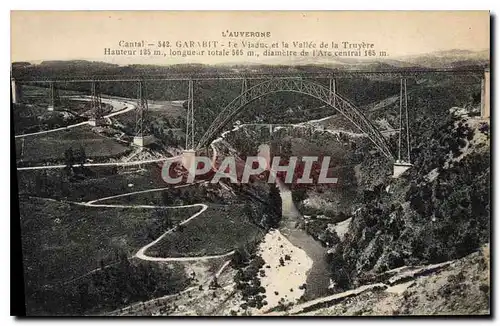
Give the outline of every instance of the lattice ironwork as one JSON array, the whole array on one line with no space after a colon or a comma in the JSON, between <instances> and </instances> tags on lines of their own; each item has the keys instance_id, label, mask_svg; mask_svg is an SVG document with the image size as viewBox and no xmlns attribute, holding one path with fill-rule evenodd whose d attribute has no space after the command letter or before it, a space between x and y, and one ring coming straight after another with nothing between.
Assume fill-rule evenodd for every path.
<instances>
[{"instance_id":1,"label":"lattice ironwork","mask_svg":"<svg viewBox=\"0 0 500 326\"><path fill-rule=\"evenodd\" d=\"M103 119L104 114L103 109L101 98L101 95L99 89L99 83L95 81L93 81L91 85L91 102L92 116L97 120Z\"/></svg>"},{"instance_id":2,"label":"lattice ironwork","mask_svg":"<svg viewBox=\"0 0 500 326\"><path fill-rule=\"evenodd\" d=\"M410 131L409 126L408 107L407 84L407 79L401 79L400 84L400 92L399 115L399 137L398 152L397 163L411 163L410 148Z\"/></svg>"},{"instance_id":3,"label":"lattice ironwork","mask_svg":"<svg viewBox=\"0 0 500 326\"><path fill-rule=\"evenodd\" d=\"M147 127L145 124L146 122L148 109L147 92L145 80L141 80L138 82L137 99L136 120L135 133L137 137L142 137L148 132Z\"/></svg>"},{"instance_id":4,"label":"lattice ironwork","mask_svg":"<svg viewBox=\"0 0 500 326\"><path fill-rule=\"evenodd\" d=\"M336 92L336 82L335 78L330 78L329 81L330 100L330 102L334 107L336 104L335 100Z\"/></svg>"},{"instance_id":5,"label":"lattice ironwork","mask_svg":"<svg viewBox=\"0 0 500 326\"><path fill-rule=\"evenodd\" d=\"M220 131L249 103L255 100L272 93L281 92L293 92L311 96L325 103L333 108L341 114L347 119L369 138L386 157L394 160L394 156L389 147L384 137L368 119L350 102L333 91L333 88L328 88L313 81L300 78L289 79L273 78L264 81L250 88L232 101L222 110L209 128L197 144L196 149L201 148L213 140Z\"/></svg>"},{"instance_id":6,"label":"lattice ironwork","mask_svg":"<svg viewBox=\"0 0 500 326\"><path fill-rule=\"evenodd\" d=\"M51 82L50 85L50 106L54 109L56 109L56 107L59 103L60 101L58 89L56 87L54 82Z\"/></svg>"},{"instance_id":7,"label":"lattice ironwork","mask_svg":"<svg viewBox=\"0 0 500 326\"><path fill-rule=\"evenodd\" d=\"M193 149L195 145L194 136L195 131L194 128L194 108L193 97L194 99L193 92L193 81L189 79L188 86L188 94L187 107L186 130L186 149Z\"/></svg>"}]
</instances>

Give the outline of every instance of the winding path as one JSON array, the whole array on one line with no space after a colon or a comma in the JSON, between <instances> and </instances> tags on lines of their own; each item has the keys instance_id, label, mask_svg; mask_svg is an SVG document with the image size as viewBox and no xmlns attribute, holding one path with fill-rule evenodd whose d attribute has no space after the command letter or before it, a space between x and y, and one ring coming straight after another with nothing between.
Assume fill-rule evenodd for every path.
<instances>
[{"instance_id":1,"label":"winding path","mask_svg":"<svg viewBox=\"0 0 500 326\"><path fill-rule=\"evenodd\" d=\"M82 165L85 167L95 167L118 166L131 166L145 164L155 163L167 161L173 161L180 160L182 156L176 156L174 157L162 158L147 160L136 161L124 162L117 162L95 163L86 163ZM61 169L67 167L63 163L58 165L37 166L21 167L17 167L17 171L31 170L54 169ZM81 164L74 164L73 167L81 167Z\"/></svg>"},{"instance_id":2,"label":"winding path","mask_svg":"<svg viewBox=\"0 0 500 326\"><path fill-rule=\"evenodd\" d=\"M176 228L175 227L168 230L155 240L141 248L139 250L134 257L147 261L165 262L194 261L203 260L222 257L232 254L232 252L228 254L224 255L211 256L193 257L154 257L146 255L146 250L158 243L160 241L169 234L173 232ZM92 204L86 203L85 206L109 208L136 208L155 209L162 208L175 209L195 207L200 207L201 209L197 212L185 220L178 224L183 225L187 223L202 214L208 207L206 204L196 204L176 206L167 206L145 205L131 205L109 204Z\"/></svg>"},{"instance_id":3,"label":"winding path","mask_svg":"<svg viewBox=\"0 0 500 326\"><path fill-rule=\"evenodd\" d=\"M74 204L90 207L113 208L125 208L162 209L174 209L196 207L200 207L201 209L185 220L178 224L183 225L191 221L203 213L209 207L205 204L200 204L202 203L195 204L176 206L148 205L133 205L111 204L95 204L96 202L133 195L138 194L162 191L170 189L187 187L193 185L191 184L186 184L173 187L167 187L144 190L138 191L106 197L82 203L80 202L74 202ZM173 232L177 228L173 227L165 232L155 240L141 248L138 251L134 256L139 259L147 261L166 262L181 262L207 260L228 257L234 253L234 250L224 254L218 255L195 256L189 257L154 257L146 255L146 250L155 245L165 237ZM206 183L207 181L194 182L194 184Z\"/></svg>"},{"instance_id":4,"label":"winding path","mask_svg":"<svg viewBox=\"0 0 500 326\"><path fill-rule=\"evenodd\" d=\"M113 108L117 110L109 114L104 116L104 118L110 118L136 109L136 103L128 100L108 98L103 98L100 100L104 103L107 103L113 106ZM79 123L49 130L46 130L27 134L15 135L15 138L21 138L38 135L50 133L69 129L89 124L89 121L85 121ZM76 98L80 100L87 101L91 100L91 96L83 96L79 97L71 97ZM117 109L122 106L125 106L121 109Z\"/></svg>"},{"instance_id":5,"label":"winding path","mask_svg":"<svg viewBox=\"0 0 500 326\"><path fill-rule=\"evenodd\" d=\"M95 204L96 202L138 194L147 193L172 189L172 187L164 187L127 193L96 199L85 203L77 202L72 202L75 204L89 207L122 208L171 209L195 207L200 207L200 210L179 224L184 225L200 215L209 207L204 204L198 204L175 206L147 205L131 205L109 204ZM179 261L194 261L214 259L231 256L234 252L234 250L222 255L199 256L191 257L153 257L145 255L146 250L158 243L166 236L174 231L175 227L168 230L155 240L141 248L139 250L134 257L148 261L168 262ZM88 163L83 164L84 167L115 166L129 166L169 161L176 161L181 159L180 155L175 157L126 162ZM116 110L120 105L124 105L123 109L111 113L105 116L106 119L136 109L135 103L124 99L105 98L102 102L111 104ZM88 124L88 121L83 122L68 126L29 134L17 135L14 137L19 138L65 130ZM17 167L17 171L30 170L53 169L61 169L67 166L63 164L58 165L41 166L25 167ZM89 96L76 96L71 98L75 98L87 101L91 99ZM173 188L180 188L190 186L190 184L174 186ZM213 161L215 160L216 154L216 150L211 143L214 150ZM74 167L78 167L82 164L75 164Z\"/></svg>"}]
</instances>

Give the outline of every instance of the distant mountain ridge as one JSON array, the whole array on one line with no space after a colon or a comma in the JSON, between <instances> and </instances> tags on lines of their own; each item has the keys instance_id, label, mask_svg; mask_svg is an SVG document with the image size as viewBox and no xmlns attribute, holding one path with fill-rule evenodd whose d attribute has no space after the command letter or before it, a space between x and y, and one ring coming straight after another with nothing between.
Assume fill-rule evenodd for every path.
<instances>
[{"instance_id":1,"label":"distant mountain ridge","mask_svg":"<svg viewBox=\"0 0 500 326\"><path fill-rule=\"evenodd\" d=\"M353 70L376 70L400 68L455 68L464 66L483 65L488 65L490 59L489 50L474 51L468 50L453 49L451 50L439 51L422 54L371 59L339 57L332 58L325 57L321 58L315 57L273 58L249 63L242 62L236 63L226 63L218 64L218 66L253 65L287 65L293 66L302 65L316 65L324 67Z\"/></svg>"},{"instance_id":2,"label":"distant mountain ridge","mask_svg":"<svg viewBox=\"0 0 500 326\"><path fill-rule=\"evenodd\" d=\"M455 50L439 51L421 55L415 55L402 57L400 60L410 63L425 67L434 68L451 68L464 65L479 64L489 64L490 58L490 50L475 51L454 49Z\"/></svg>"},{"instance_id":3,"label":"distant mountain ridge","mask_svg":"<svg viewBox=\"0 0 500 326\"><path fill-rule=\"evenodd\" d=\"M315 72L333 69L374 71L400 69L473 68L489 66L490 57L489 50L478 51L462 50L449 50L447 51L440 51L419 55L412 55L400 57L369 60L356 58L313 58L309 57L291 58L284 63L282 58L279 63L274 59L258 62L248 62L207 65L197 63L189 64L162 65L156 64L133 64L124 66L100 61L74 60L48 60L35 64L27 62L12 62L12 75L19 78L37 75L42 76L57 74L97 75L114 74L121 75L138 74L159 74L177 72L239 72L244 71L277 73L281 71Z\"/></svg>"},{"instance_id":4,"label":"distant mountain ridge","mask_svg":"<svg viewBox=\"0 0 500 326\"><path fill-rule=\"evenodd\" d=\"M43 66L62 66L62 67L70 65L75 66L83 66L104 67L108 68L115 67L119 67L119 65L117 64L108 63L100 61L75 60L67 60L69 61L61 60L49 60L47 61L43 61L38 65Z\"/></svg>"}]
</instances>

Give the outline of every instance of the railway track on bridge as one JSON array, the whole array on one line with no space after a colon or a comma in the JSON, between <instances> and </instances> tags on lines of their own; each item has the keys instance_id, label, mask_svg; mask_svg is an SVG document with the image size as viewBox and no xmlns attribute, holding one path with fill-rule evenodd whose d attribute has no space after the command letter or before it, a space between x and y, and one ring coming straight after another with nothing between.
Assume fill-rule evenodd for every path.
<instances>
[{"instance_id":1,"label":"railway track on bridge","mask_svg":"<svg viewBox=\"0 0 500 326\"><path fill-rule=\"evenodd\" d=\"M30 78L18 73L11 77L20 83L54 83L93 82L126 82L149 81L186 81L191 80L195 81L210 80L237 80L246 79L250 80L254 79L258 80L275 78L278 79L292 79L305 78L318 79L341 78L352 78L382 76L389 77L415 77L427 75L440 74L469 75L476 75L481 76L484 72L484 67L472 68L451 68L429 69L425 68L397 69L371 70L335 70L320 72L306 72L302 71L269 73L249 72L220 73L216 72L204 72L168 73L141 75L89 75L81 76Z\"/></svg>"}]
</instances>

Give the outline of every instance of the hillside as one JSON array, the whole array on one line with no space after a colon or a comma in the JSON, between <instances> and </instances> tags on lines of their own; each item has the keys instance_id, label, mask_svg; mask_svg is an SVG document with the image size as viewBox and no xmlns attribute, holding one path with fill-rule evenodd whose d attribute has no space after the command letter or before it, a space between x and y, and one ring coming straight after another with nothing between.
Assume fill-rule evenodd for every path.
<instances>
[{"instance_id":1,"label":"hillside","mask_svg":"<svg viewBox=\"0 0 500 326\"><path fill-rule=\"evenodd\" d=\"M188 314L199 315L277 313L293 306L286 313L315 313L329 315L426 314L487 314L489 296L488 255L480 252L490 241L491 186L490 121L479 117L480 83L475 78L452 75L428 75L408 81L411 168L398 179L392 178L393 161L382 155L363 130L359 130L332 107L301 94L283 92L269 95L251 102L223 128L232 132L218 133L219 141L212 144L219 164L223 156L238 156L236 171L244 165L244 158L255 155L260 145L267 145L271 156L280 156L285 164L292 156L331 157L327 171L339 181L324 185L270 184L257 177L248 184L203 185L166 189L161 176L161 165L146 165L138 169L98 168L83 169L76 178L64 170L23 170L18 172L19 194L50 198L29 202L26 195L22 217L26 249L46 259L29 261L44 268L30 270L29 296L33 313L93 313ZM179 154L184 141L186 82L147 81L150 107L145 128L159 140L145 150L132 148L128 142L135 132L135 112L131 110L108 121L113 127L91 129L81 126L68 132L17 138L18 157L36 162L64 162L64 149L74 143L87 148L87 155L91 160L111 162L137 160ZM385 136L390 150L398 152L399 78L361 77L340 79L337 92L353 103ZM46 62L39 65L15 64L18 75L31 74L45 78L74 69L76 73L133 75L174 73L235 72L238 67L190 65L164 66L119 66L88 62ZM199 138L223 108L241 93L241 81L219 79L195 82L195 139ZM19 127L35 131L60 124L66 113L47 113L39 100L48 96L48 87L29 87L38 106L18 105L15 117ZM459 51L403 61L342 63L354 69L384 69L411 65L446 66L481 62L473 53ZM194 258L193 267L208 256L224 255L228 261L217 261L228 269L207 265L199 284L188 269L166 272L161 265L141 261L146 255L152 259ZM240 70L304 73L332 70L307 64L290 67L262 65ZM104 96L135 97L135 84L104 82L100 84ZM52 275L51 282L75 278L81 280L66 288L56 286L46 291L39 272L53 269L68 275ZM189 208L174 216L169 207L192 204L206 207L200 217L180 225L194 214ZM106 242L109 237L124 239L121 256L107 251L115 242ZM75 83L61 88L87 94L89 85ZM90 207L89 200L128 207ZM88 108L70 102L76 118ZM77 252L71 265L67 263L65 247ZM148 243L153 245L139 255L128 257ZM36 224L47 219L54 219L42 227ZM66 307L58 303L62 300L72 301ZM62 240L77 246L60 246ZM175 217L176 227L165 216ZM212 171L198 180L213 177ZM60 201L81 201L61 205ZM108 269L107 260L117 266ZM258 81L249 80L250 88ZM100 222L110 227L106 232ZM317 80L325 85L329 80Z\"/></svg>"},{"instance_id":2,"label":"hillside","mask_svg":"<svg viewBox=\"0 0 500 326\"><path fill-rule=\"evenodd\" d=\"M414 110L418 113L411 122L412 134L411 142L414 167L399 179L391 179L390 174L391 167L378 154L365 155L360 165L356 167L356 182L360 196L352 198L357 211L347 216L352 218L344 237L329 249L332 275L338 291L356 288L369 275L406 265L431 264L459 258L471 253L489 241L490 219L490 152L488 123L474 115L477 102L470 104L469 100L476 91L474 87L461 87L461 93L454 92L452 87L446 86L429 88L423 87L414 88L411 98ZM377 116L381 115L380 109L390 111L398 104L385 101L385 106L378 106ZM318 203L317 194L307 193L305 203ZM387 115L389 124L394 125L391 115ZM323 233L320 229L314 229L316 236ZM318 195L327 200L328 195ZM463 109L452 108L456 105Z\"/></svg>"},{"instance_id":3,"label":"hillside","mask_svg":"<svg viewBox=\"0 0 500 326\"><path fill-rule=\"evenodd\" d=\"M324 130L341 128L344 140L339 142L335 137L326 138L319 132L309 133L293 129L281 129L273 135L274 142L296 155L326 152L340 160L346 167L340 176L340 180L351 180L340 187L329 189L294 189L294 196L299 208L304 215L309 215L311 219L306 222L306 230L316 238L321 240L328 249L328 259L335 293L357 288L373 275L404 266L435 264L463 257L479 249L481 245L489 242L490 218L490 162L489 123L477 116L479 84L464 84L460 78L452 78L443 82L437 78L434 85L411 85L409 99L411 106L411 154L414 167L399 179L391 179L392 165L374 149L372 144L349 133L355 131L344 128L350 124L336 116L317 122ZM398 100L392 96L361 107L365 114L382 129L397 126ZM337 235L333 226L341 216L349 223L344 235ZM233 134L230 140L240 149L244 141ZM248 137L254 144L264 140L257 132ZM397 137L389 137L389 142L395 150ZM348 146L341 150L343 141Z\"/></svg>"},{"instance_id":4,"label":"hillside","mask_svg":"<svg viewBox=\"0 0 500 326\"><path fill-rule=\"evenodd\" d=\"M364 285L352 290L296 306L286 312L280 314L306 316L369 316L392 315L411 315L415 316L434 315L488 315L490 311L490 305L489 244L479 250L461 259L434 265L398 268L378 275L373 278L374 283Z\"/></svg>"}]
</instances>

